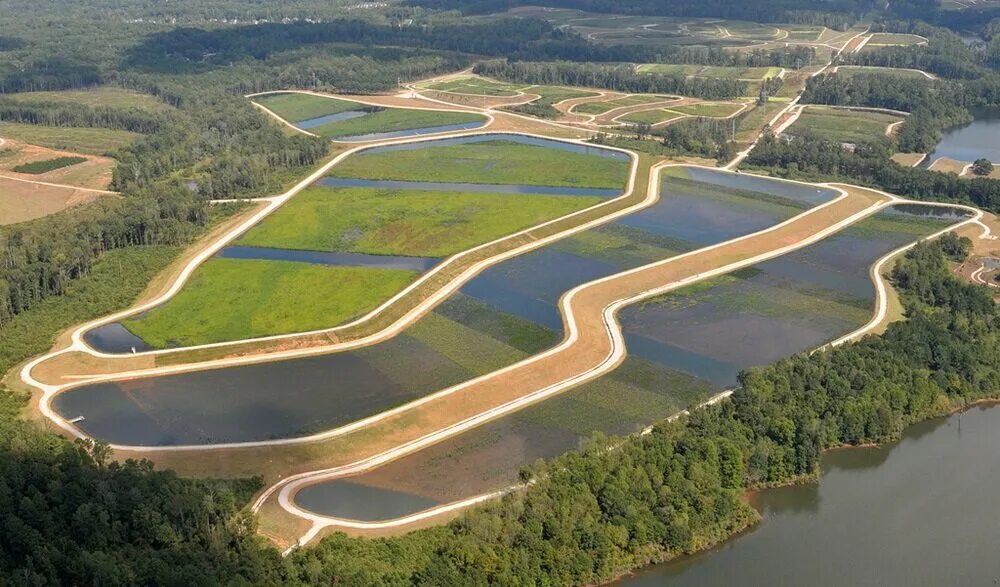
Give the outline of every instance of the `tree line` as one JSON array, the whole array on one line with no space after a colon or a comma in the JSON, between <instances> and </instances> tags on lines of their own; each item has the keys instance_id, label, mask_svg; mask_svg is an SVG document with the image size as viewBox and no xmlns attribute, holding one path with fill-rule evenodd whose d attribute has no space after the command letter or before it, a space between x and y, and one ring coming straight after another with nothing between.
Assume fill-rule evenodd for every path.
<instances>
[{"instance_id":1,"label":"tree line","mask_svg":"<svg viewBox=\"0 0 1000 587\"><path fill-rule=\"evenodd\" d=\"M678 94L709 99L727 99L746 95L747 82L729 79L700 78L658 73L638 73L631 64L615 65L563 62L531 62L494 60L478 63L474 69L475 73L508 81L536 84L559 85L605 88L617 91L636 93L659 93Z\"/></svg>"},{"instance_id":2,"label":"tree line","mask_svg":"<svg viewBox=\"0 0 1000 587\"><path fill-rule=\"evenodd\" d=\"M139 133L155 133L171 122L171 117L166 113L154 113L138 108L124 108L101 106L91 106L75 103L39 101L24 101L0 96L0 121L61 127L95 127L129 131Z\"/></svg>"}]
</instances>

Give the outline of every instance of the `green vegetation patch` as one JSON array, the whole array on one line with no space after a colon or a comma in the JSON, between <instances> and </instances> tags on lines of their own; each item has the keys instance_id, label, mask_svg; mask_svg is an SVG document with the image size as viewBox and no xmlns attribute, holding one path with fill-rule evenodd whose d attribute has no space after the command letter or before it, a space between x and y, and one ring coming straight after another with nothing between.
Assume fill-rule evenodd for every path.
<instances>
[{"instance_id":1,"label":"green vegetation patch","mask_svg":"<svg viewBox=\"0 0 1000 587\"><path fill-rule=\"evenodd\" d=\"M314 186L304 190L242 237L238 244L250 246L417 256L446 256L518 231L603 201L600 197L578 197L510 194L494 194L365 188L330 188Z\"/></svg>"},{"instance_id":2,"label":"green vegetation patch","mask_svg":"<svg viewBox=\"0 0 1000 587\"><path fill-rule=\"evenodd\" d=\"M919 70L885 67L859 66L838 66L836 74L845 76L864 75L876 74L882 76L888 76L909 79L930 79Z\"/></svg>"},{"instance_id":3,"label":"green vegetation patch","mask_svg":"<svg viewBox=\"0 0 1000 587\"><path fill-rule=\"evenodd\" d=\"M680 75L692 77L704 77L737 80L761 80L772 77L776 77L782 69L778 67L746 67L724 66L690 65L680 64L641 64L636 69L641 73L655 73L671 75Z\"/></svg>"},{"instance_id":4,"label":"green vegetation patch","mask_svg":"<svg viewBox=\"0 0 1000 587\"><path fill-rule=\"evenodd\" d=\"M20 173L31 174L41 174L58 169L78 164L89 160L85 157L75 156L65 156L22 164L14 167L13 171Z\"/></svg>"},{"instance_id":5,"label":"green vegetation patch","mask_svg":"<svg viewBox=\"0 0 1000 587\"><path fill-rule=\"evenodd\" d=\"M673 110L661 109L656 110L652 110L630 113L621 117L617 120L628 122L653 125L676 119L682 118L686 115Z\"/></svg>"},{"instance_id":6,"label":"green vegetation patch","mask_svg":"<svg viewBox=\"0 0 1000 587\"><path fill-rule=\"evenodd\" d=\"M508 366L527 356L525 353L491 337L486 334L437 313L429 313L407 331L408 336L413 337L474 374L484 374Z\"/></svg>"},{"instance_id":7,"label":"green vegetation patch","mask_svg":"<svg viewBox=\"0 0 1000 587\"><path fill-rule=\"evenodd\" d=\"M926 39L919 36L910 34L888 33L874 33L865 47L873 45L877 46L888 45L895 45L908 46L927 42Z\"/></svg>"},{"instance_id":8,"label":"green vegetation patch","mask_svg":"<svg viewBox=\"0 0 1000 587\"><path fill-rule=\"evenodd\" d=\"M314 95L293 93L283 93L256 97L254 101L267 108L284 119L293 123L347 111L364 109L365 106L354 102Z\"/></svg>"},{"instance_id":9,"label":"green vegetation patch","mask_svg":"<svg viewBox=\"0 0 1000 587\"><path fill-rule=\"evenodd\" d=\"M741 109L743 105L731 103L720 103L705 102L669 108L667 112L675 112L692 116L725 118L733 115Z\"/></svg>"},{"instance_id":10,"label":"green vegetation patch","mask_svg":"<svg viewBox=\"0 0 1000 587\"><path fill-rule=\"evenodd\" d=\"M452 296L436 309L436 313L474 329L521 351L527 355L536 354L554 345L559 337L550 329L515 315L499 311L477 299L459 293Z\"/></svg>"},{"instance_id":11,"label":"green vegetation patch","mask_svg":"<svg viewBox=\"0 0 1000 587\"><path fill-rule=\"evenodd\" d=\"M159 112L173 109L168 104L151 95L116 87L104 86L90 89L28 92L4 94L4 97L15 101L29 103L44 103L77 104L92 107L103 107L127 109L133 108L153 112Z\"/></svg>"},{"instance_id":12,"label":"green vegetation patch","mask_svg":"<svg viewBox=\"0 0 1000 587\"><path fill-rule=\"evenodd\" d=\"M533 104L550 105L569 99L586 97L599 95L595 92L560 86L532 86L523 90L529 93L541 96Z\"/></svg>"},{"instance_id":13,"label":"green vegetation patch","mask_svg":"<svg viewBox=\"0 0 1000 587\"><path fill-rule=\"evenodd\" d=\"M140 135L132 132L112 129L77 127L56 127L6 122L0 122L0 136L58 150L62 150L99 155L110 154L121 148L132 144Z\"/></svg>"},{"instance_id":14,"label":"green vegetation patch","mask_svg":"<svg viewBox=\"0 0 1000 587\"><path fill-rule=\"evenodd\" d=\"M430 84L424 87L434 90L465 94L496 96L516 96L524 86L502 82L486 78L472 77L463 77Z\"/></svg>"},{"instance_id":15,"label":"green vegetation patch","mask_svg":"<svg viewBox=\"0 0 1000 587\"><path fill-rule=\"evenodd\" d=\"M370 310L405 287L416 278L417 273L409 271L317 265L297 262L227 259L211 259L199 268L179 294L163 305L141 316L123 322L128 329L154 347L184 346L311 330L335 326Z\"/></svg>"},{"instance_id":16,"label":"green vegetation patch","mask_svg":"<svg viewBox=\"0 0 1000 587\"><path fill-rule=\"evenodd\" d=\"M885 113L808 106L792 127L792 134L806 130L822 138L835 141L853 143L878 141L886 138L885 131L889 124L903 120L901 117Z\"/></svg>"},{"instance_id":17,"label":"green vegetation patch","mask_svg":"<svg viewBox=\"0 0 1000 587\"><path fill-rule=\"evenodd\" d=\"M592 114L599 115L614 109L622 107L638 105L669 100L670 98L666 96L643 94L637 94L609 101L597 102L591 102L574 106L571 112L581 114Z\"/></svg>"},{"instance_id":18,"label":"green vegetation patch","mask_svg":"<svg viewBox=\"0 0 1000 587\"><path fill-rule=\"evenodd\" d=\"M330 175L337 177L394 180L508 184L603 188L622 188L629 163L616 159L502 140L491 140L482 142L408 150L358 154L348 158L331 169Z\"/></svg>"},{"instance_id":19,"label":"green vegetation patch","mask_svg":"<svg viewBox=\"0 0 1000 587\"><path fill-rule=\"evenodd\" d=\"M359 117L310 128L310 132L329 138L336 138L419 129L476 122L487 120L483 116L475 113L403 109L384 109Z\"/></svg>"}]
</instances>

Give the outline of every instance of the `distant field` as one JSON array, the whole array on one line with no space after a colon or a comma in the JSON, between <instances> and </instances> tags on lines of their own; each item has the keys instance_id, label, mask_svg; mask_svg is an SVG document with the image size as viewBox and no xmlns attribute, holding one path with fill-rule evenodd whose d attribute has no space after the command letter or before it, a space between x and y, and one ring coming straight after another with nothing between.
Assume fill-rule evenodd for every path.
<instances>
[{"instance_id":1,"label":"distant field","mask_svg":"<svg viewBox=\"0 0 1000 587\"><path fill-rule=\"evenodd\" d=\"M800 117L792 126L790 130L793 135L797 131L808 130L819 137L835 141L853 143L878 140L885 137L885 130L890 123L897 122L903 119L893 115L875 112L856 111L809 106L804 111Z\"/></svg>"},{"instance_id":2,"label":"distant field","mask_svg":"<svg viewBox=\"0 0 1000 587\"><path fill-rule=\"evenodd\" d=\"M666 121L684 117L681 113L666 109L660 109L656 110L650 110L626 114L617 120L624 122L628 122L653 125L661 123Z\"/></svg>"},{"instance_id":3,"label":"distant field","mask_svg":"<svg viewBox=\"0 0 1000 587\"><path fill-rule=\"evenodd\" d=\"M581 114L592 114L599 115L614 109L627 106L632 106L668 100L670 97L644 94L638 94L601 102L591 102L574 106L571 112Z\"/></svg>"},{"instance_id":4,"label":"distant field","mask_svg":"<svg viewBox=\"0 0 1000 587\"><path fill-rule=\"evenodd\" d=\"M924 38L916 35L891 33L874 33L866 46L877 45L900 45L907 46L927 42Z\"/></svg>"},{"instance_id":5,"label":"distant field","mask_svg":"<svg viewBox=\"0 0 1000 587\"><path fill-rule=\"evenodd\" d=\"M889 76L907 79L930 79L919 71L910 69L903 69L883 67L855 66L840 66L837 70L837 75L851 76L863 74L874 74L882 76Z\"/></svg>"},{"instance_id":6,"label":"distant field","mask_svg":"<svg viewBox=\"0 0 1000 587\"><path fill-rule=\"evenodd\" d=\"M669 108L666 110L699 117L715 117L722 118L730 116L739 111L743 107L740 104L704 102Z\"/></svg>"},{"instance_id":7,"label":"distant field","mask_svg":"<svg viewBox=\"0 0 1000 587\"><path fill-rule=\"evenodd\" d=\"M367 134L391 132L467 123L481 121L485 122L485 117L474 113L401 109L385 109L365 116L310 128L311 132L333 139Z\"/></svg>"},{"instance_id":8,"label":"distant field","mask_svg":"<svg viewBox=\"0 0 1000 587\"><path fill-rule=\"evenodd\" d=\"M223 259L211 259L199 268L178 295L162 306L152 310L142 317L122 322L128 329L154 347L161 348L174 345L191 345L331 327L367 312L408 285L418 274L409 271L317 265L296 262Z\"/></svg>"},{"instance_id":9,"label":"distant field","mask_svg":"<svg viewBox=\"0 0 1000 587\"><path fill-rule=\"evenodd\" d=\"M492 140L477 143L375 153L362 153L348 158L331 169L330 176L352 178L422 181L510 184L604 188L621 188L624 183L628 165L620 160L501 140Z\"/></svg>"},{"instance_id":10,"label":"distant field","mask_svg":"<svg viewBox=\"0 0 1000 587\"><path fill-rule=\"evenodd\" d=\"M799 41L818 41L821 35L826 31L825 27L819 26L787 25L777 25L788 33L787 39Z\"/></svg>"},{"instance_id":11,"label":"distant field","mask_svg":"<svg viewBox=\"0 0 1000 587\"><path fill-rule=\"evenodd\" d=\"M153 96L121 88L106 86L83 90L70 90L29 92L9 94L4 94L5 98L23 102L46 102L83 104L89 106L101 106L121 108L136 108L151 111L158 111L171 110L170 106Z\"/></svg>"},{"instance_id":12,"label":"distant field","mask_svg":"<svg viewBox=\"0 0 1000 587\"><path fill-rule=\"evenodd\" d=\"M399 190L311 187L296 196L240 239L241 245L312 250L341 251L389 255L446 256L600 202L603 198Z\"/></svg>"},{"instance_id":13,"label":"distant field","mask_svg":"<svg viewBox=\"0 0 1000 587\"><path fill-rule=\"evenodd\" d=\"M523 91L533 94L537 94L541 96L534 104L549 105L568 99L585 97L598 95L594 92L559 86L531 86Z\"/></svg>"},{"instance_id":14,"label":"distant field","mask_svg":"<svg viewBox=\"0 0 1000 587\"><path fill-rule=\"evenodd\" d=\"M128 131L94 128L54 127L6 122L0 122L0 137L13 139L49 148L99 155L111 153L134 142L140 135Z\"/></svg>"},{"instance_id":15,"label":"distant field","mask_svg":"<svg viewBox=\"0 0 1000 587\"><path fill-rule=\"evenodd\" d=\"M254 97L254 101L269 109L282 118L293 123L338 113L344 111L361 109L363 105L349 101L304 94L285 93Z\"/></svg>"},{"instance_id":16,"label":"distant field","mask_svg":"<svg viewBox=\"0 0 1000 587\"><path fill-rule=\"evenodd\" d=\"M473 77L464 77L430 84L424 87L434 90L477 95L500 96L517 96L519 89L525 86L525 84L511 84L485 78Z\"/></svg>"},{"instance_id":17,"label":"distant field","mask_svg":"<svg viewBox=\"0 0 1000 587\"><path fill-rule=\"evenodd\" d=\"M638 71L642 73L660 73L664 74L727 79L745 79L760 80L775 77L780 73L781 67L740 67L664 64L643 64L638 66Z\"/></svg>"}]
</instances>

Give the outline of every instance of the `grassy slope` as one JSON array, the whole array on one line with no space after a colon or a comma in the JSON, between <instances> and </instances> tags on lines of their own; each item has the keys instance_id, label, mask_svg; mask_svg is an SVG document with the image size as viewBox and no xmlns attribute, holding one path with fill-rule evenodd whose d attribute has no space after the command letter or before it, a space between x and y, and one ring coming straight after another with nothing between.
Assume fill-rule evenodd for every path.
<instances>
[{"instance_id":1,"label":"grassy slope","mask_svg":"<svg viewBox=\"0 0 1000 587\"><path fill-rule=\"evenodd\" d=\"M320 126L310 129L311 132L330 138L346 137L350 136L434 127L480 121L486 121L480 114L460 112L430 111L403 109L387 109L361 117Z\"/></svg>"},{"instance_id":2,"label":"grassy slope","mask_svg":"<svg viewBox=\"0 0 1000 587\"><path fill-rule=\"evenodd\" d=\"M535 104L546 104L550 105L567 99L598 95L596 92L587 91L559 86L533 86L524 91L528 93L540 95L540 99L536 100Z\"/></svg>"},{"instance_id":3,"label":"grassy slope","mask_svg":"<svg viewBox=\"0 0 1000 587\"><path fill-rule=\"evenodd\" d=\"M741 106L737 104L721 103L697 103L669 109L678 112L694 116L713 117L726 117L731 115L739 110Z\"/></svg>"},{"instance_id":4,"label":"grassy slope","mask_svg":"<svg viewBox=\"0 0 1000 587\"><path fill-rule=\"evenodd\" d=\"M428 89L476 95L501 96L516 96L518 90L526 84L511 84L483 78L470 78L460 78L434 83L426 86Z\"/></svg>"},{"instance_id":5,"label":"grassy slope","mask_svg":"<svg viewBox=\"0 0 1000 587\"><path fill-rule=\"evenodd\" d=\"M133 142L139 135L128 131L94 128L53 127L5 122L0 122L0 136L54 149L101 155L110 153Z\"/></svg>"},{"instance_id":6,"label":"grassy slope","mask_svg":"<svg viewBox=\"0 0 1000 587\"><path fill-rule=\"evenodd\" d=\"M289 122L298 122L341 112L361 108L359 104L348 101L303 94L290 94L277 94L258 97L253 100L264 106Z\"/></svg>"},{"instance_id":7,"label":"grassy slope","mask_svg":"<svg viewBox=\"0 0 1000 587\"><path fill-rule=\"evenodd\" d=\"M39 102L72 103L90 106L103 106L117 108L136 108L149 111L158 111L171 110L170 106L153 96L117 87L105 86L83 90L44 91L7 94L7 98L23 102Z\"/></svg>"},{"instance_id":8,"label":"grassy slope","mask_svg":"<svg viewBox=\"0 0 1000 587\"><path fill-rule=\"evenodd\" d=\"M416 276L416 272L347 267L336 267L293 262L225 259L211 259L198 269L180 293L164 305L149 312L143 317L125 321L126 327L153 346L162 348L171 344L189 345L308 330L335 326L372 309L410 283Z\"/></svg>"},{"instance_id":9,"label":"grassy slope","mask_svg":"<svg viewBox=\"0 0 1000 587\"><path fill-rule=\"evenodd\" d=\"M875 112L851 111L810 107L805 109L800 117L793 125L792 132L808 129L820 137L841 142L851 142L874 141L885 137L885 130L888 124L899 121L901 117Z\"/></svg>"},{"instance_id":10,"label":"grassy slope","mask_svg":"<svg viewBox=\"0 0 1000 587\"><path fill-rule=\"evenodd\" d=\"M347 189L312 187L297 196L241 238L239 244L251 246L422 256L445 256L500 237L602 201L602 198L503 194L480 194L415 190Z\"/></svg>"},{"instance_id":11,"label":"grassy slope","mask_svg":"<svg viewBox=\"0 0 1000 587\"><path fill-rule=\"evenodd\" d=\"M572 112L579 114L594 114L598 115L620 107L639 105L649 103L663 101L669 99L667 97L654 95L634 95L603 102L592 102L578 105L573 108Z\"/></svg>"},{"instance_id":12,"label":"grassy slope","mask_svg":"<svg viewBox=\"0 0 1000 587\"><path fill-rule=\"evenodd\" d=\"M462 145L434 147L413 150L354 155L331 169L331 176L355 178L424 181L512 184L606 188L621 188L626 175L627 163L608 158L498 140Z\"/></svg>"},{"instance_id":13,"label":"grassy slope","mask_svg":"<svg viewBox=\"0 0 1000 587\"><path fill-rule=\"evenodd\" d=\"M908 79L926 79L928 78L918 71L907 69L902 69L883 67L846 66L840 66L837 70L838 75L852 76L862 74L877 74L883 76L887 76L898 77Z\"/></svg>"},{"instance_id":14,"label":"grassy slope","mask_svg":"<svg viewBox=\"0 0 1000 587\"><path fill-rule=\"evenodd\" d=\"M657 110L644 111L627 114L617 120L623 121L650 124L656 124L679 117L681 114L675 111L661 109Z\"/></svg>"}]
</instances>

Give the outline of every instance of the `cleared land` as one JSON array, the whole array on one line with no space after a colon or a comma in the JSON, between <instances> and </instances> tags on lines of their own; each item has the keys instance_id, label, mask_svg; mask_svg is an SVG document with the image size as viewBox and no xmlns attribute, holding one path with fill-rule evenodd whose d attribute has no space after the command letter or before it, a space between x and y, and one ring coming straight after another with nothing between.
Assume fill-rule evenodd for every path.
<instances>
[{"instance_id":1,"label":"cleared land","mask_svg":"<svg viewBox=\"0 0 1000 587\"><path fill-rule=\"evenodd\" d=\"M239 240L239 245L394 255L446 256L600 202L603 198L401 190L311 187L295 197Z\"/></svg>"},{"instance_id":2,"label":"cleared land","mask_svg":"<svg viewBox=\"0 0 1000 587\"><path fill-rule=\"evenodd\" d=\"M550 105L568 99L594 96L599 95L595 92L560 86L532 86L524 90L528 93L540 95L539 99L534 101L533 104Z\"/></svg>"},{"instance_id":3,"label":"cleared land","mask_svg":"<svg viewBox=\"0 0 1000 587\"><path fill-rule=\"evenodd\" d=\"M25 169L21 166L39 164L43 162L66 158L80 158L79 154L24 143L7 138L0 150L0 172L15 177L37 181L93 189L107 189L110 182L115 161L109 158L90 155L85 156L81 162L36 174L18 173L17 169ZM28 168L36 171L39 167Z\"/></svg>"},{"instance_id":4,"label":"cleared land","mask_svg":"<svg viewBox=\"0 0 1000 587\"><path fill-rule=\"evenodd\" d=\"M731 103L719 103L703 102L669 108L666 110L697 117L710 117L725 118L733 115L741 110L742 105Z\"/></svg>"},{"instance_id":5,"label":"cleared land","mask_svg":"<svg viewBox=\"0 0 1000 587\"><path fill-rule=\"evenodd\" d=\"M0 137L13 139L49 148L98 155L108 154L133 143L140 135L126 131L97 128L67 127L55 127L5 122L0 122Z\"/></svg>"},{"instance_id":6,"label":"cleared land","mask_svg":"<svg viewBox=\"0 0 1000 587\"><path fill-rule=\"evenodd\" d=\"M620 107L633 106L658 102L671 99L670 97L653 95L638 94L612 100L599 102L590 102L573 106L572 113L578 114L591 114L600 115Z\"/></svg>"},{"instance_id":7,"label":"cleared land","mask_svg":"<svg viewBox=\"0 0 1000 587\"><path fill-rule=\"evenodd\" d=\"M21 102L39 102L77 104L118 108L135 108L150 111L158 111L171 110L170 106L153 96L121 88L105 86L83 90L43 91L5 94L5 98Z\"/></svg>"},{"instance_id":8,"label":"cleared land","mask_svg":"<svg viewBox=\"0 0 1000 587\"><path fill-rule=\"evenodd\" d=\"M658 109L629 113L619 118L620 121L654 125L660 124L668 121L686 117L686 115L670 109Z\"/></svg>"},{"instance_id":9,"label":"cleared land","mask_svg":"<svg viewBox=\"0 0 1000 587\"><path fill-rule=\"evenodd\" d=\"M409 271L329 266L283 261L211 259L199 268L182 291L168 302L141 317L123 322L128 329L155 347L181 346L322 328L341 323L368 311L409 284L418 274Z\"/></svg>"},{"instance_id":10,"label":"cleared land","mask_svg":"<svg viewBox=\"0 0 1000 587\"><path fill-rule=\"evenodd\" d=\"M0 225L14 224L48 215L70 207L91 201L102 196L98 193L63 187L42 185L0 177Z\"/></svg>"},{"instance_id":11,"label":"cleared land","mask_svg":"<svg viewBox=\"0 0 1000 587\"><path fill-rule=\"evenodd\" d=\"M495 96L513 96L518 95L519 91L524 88L525 84L513 84L480 77L461 77L433 83L423 86L428 89L465 94Z\"/></svg>"},{"instance_id":12,"label":"cleared land","mask_svg":"<svg viewBox=\"0 0 1000 587\"><path fill-rule=\"evenodd\" d=\"M264 106L282 118L293 123L347 111L364 109L364 105L349 101L306 94L289 93L285 94L274 94L255 97L254 101Z\"/></svg>"},{"instance_id":13,"label":"cleared land","mask_svg":"<svg viewBox=\"0 0 1000 587\"><path fill-rule=\"evenodd\" d=\"M643 64L638 66L638 71L642 73L657 73L695 77L749 80L761 80L777 76L782 68L774 67L738 67L668 64Z\"/></svg>"},{"instance_id":14,"label":"cleared land","mask_svg":"<svg viewBox=\"0 0 1000 587\"><path fill-rule=\"evenodd\" d=\"M808 106L804 110L799 118L790 128L791 133L808 131L819 137L830 140L849 143L868 142L884 139L887 125L901 121L902 117L884 113Z\"/></svg>"},{"instance_id":15,"label":"cleared land","mask_svg":"<svg viewBox=\"0 0 1000 587\"><path fill-rule=\"evenodd\" d=\"M907 79L929 79L927 75L918 70L897 68L864 66L839 66L836 71L837 75L852 76L862 74L876 74L886 76L897 77Z\"/></svg>"},{"instance_id":16,"label":"cleared land","mask_svg":"<svg viewBox=\"0 0 1000 587\"><path fill-rule=\"evenodd\" d=\"M628 167L627 163L619 160L502 140L491 140L459 145L430 147L410 150L358 154L347 159L333 168L330 175L336 177L373 179L475 183L480 184L518 184L573 187L618 188L623 186Z\"/></svg>"},{"instance_id":17,"label":"cleared land","mask_svg":"<svg viewBox=\"0 0 1000 587\"><path fill-rule=\"evenodd\" d=\"M891 33L874 33L866 46L879 46L892 45L907 46L926 43L926 39L918 35Z\"/></svg>"}]
</instances>

